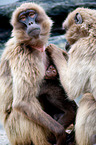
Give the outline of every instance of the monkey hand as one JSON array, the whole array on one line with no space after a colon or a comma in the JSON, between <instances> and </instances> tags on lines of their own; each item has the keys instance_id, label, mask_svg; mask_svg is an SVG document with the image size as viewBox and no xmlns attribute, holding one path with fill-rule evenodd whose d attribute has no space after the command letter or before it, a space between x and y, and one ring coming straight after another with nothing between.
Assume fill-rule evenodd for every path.
<instances>
[{"instance_id":1,"label":"monkey hand","mask_svg":"<svg viewBox=\"0 0 96 145\"><path fill-rule=\"evenodd\" d=\"M50 44L49 47L48 45L46 49L50 56L54 56L64 52L62 49L58 48L53 44ZM66 52L65 51L65 53L66 53Z\"/></svg>"},{"instance_id":2,"label":"monkey hand","mask_svg":"<svg viewBox=\"0 0 96 145\"><path fill-rule=\"evenodd\" d=\"M54 63L56 66L57 67L61 64L62 64L66 63L68 59L68 55L66 51L65 53L65 51L61 49L56 47L54 44L50 44L46 49L46 50L48 54L52 59Z\"/></svg>"},{"instance_id":3,"label":"monkey hand","mask_svg":"<svg viewBox=\"0 0 96 145\"><path fill-rule=\"evenodd\" d=\"M68 53L65 51L57 47L53 44L49 44L51 45L47 46L46 50L49 55L49 57L50 55L53 60L58 59L60 60L61 59L65 60L63 59L67 60L68 58Z\"/></svg>"}]
</instances>

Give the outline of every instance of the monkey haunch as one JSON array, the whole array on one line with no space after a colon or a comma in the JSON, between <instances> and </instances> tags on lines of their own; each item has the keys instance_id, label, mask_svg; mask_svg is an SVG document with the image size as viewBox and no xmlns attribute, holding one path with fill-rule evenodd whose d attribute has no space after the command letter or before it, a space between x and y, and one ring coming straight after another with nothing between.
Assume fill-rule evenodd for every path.
<instances>
[{"instance_id":1,"label":"monkey haunch","mask_svg":"<svg viewBox=\"0 0 96 145\"><path fill-rule=\"evenodd\" d=\"M70 99L73 99L77 97L82 93L84 93L82 94L89 92L93 94L87 96L86 94L86 101L82 99L81 105L79 106L85 106L83 107L83 111L81 107L78 110L76 122L76 136L77 144L82 145L91 145L90 141L92 140L92 137L96 135L96 108L92 107L89 106L89 111L90 112L87 111L88 107L86 104L91 104L91 106L96 106L96 55L96 10L87 9L83 8L77 8L77 9L70 13L66 19L63 24L64 29L66 29L66 38L69 44L70 44L69 57L67 62L63 55L62 50L58 49L54 46L49 46L49 52L50 52L57 69L60 76L61 83L65 89ZM90 96L90 102L87 98L88 97L89 99L89 96ZM84 116L81 120L80 117L81 116ZM94 121L90 122L92 118ZM79 128L81 133L79 133ZM88 113L89 113L89 117L88 118ZM95 119L94 117L95 114Z\"/></svg>"},{"instance_id":2,"label":"monkey haunch","mask_svg":"<svg viewBox=\"0 0 96 145\"><path fill-rule=\"evenodd\" d=\"M1 59L0 70L0 85L1 83L0 90L0 117L2 120L7 134L10 141L12 145L31 145L32 143L36 145L47 145L51 144L47 140L47 136L52 132L55 136L57 140L58 145L65 143L65 132L63 126L56 121L49 115L43 111L41 106L37 98L40 90L40 86L44 78L45 70L45 66L47 66L47 60L46 55L44 51L45 45L48 39L52 22L41 7L36 4L32 3L25 3L15 10L13 14L11 22L13 27L12 38L7 42L6 47Z\"/></svg>"}]
</instances>

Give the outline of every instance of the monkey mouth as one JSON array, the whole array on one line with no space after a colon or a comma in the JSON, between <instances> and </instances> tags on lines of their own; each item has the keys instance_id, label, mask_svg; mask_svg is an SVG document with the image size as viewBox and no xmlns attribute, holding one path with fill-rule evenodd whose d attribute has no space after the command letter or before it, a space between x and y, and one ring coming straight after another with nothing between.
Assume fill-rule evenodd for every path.
<instances>
[{"instance_id":1,"label":"monkey mouth","mask_svg":"<svg viewBox=\"0 0 96 145\"><path fill-rule=\"evenodd\" d=\"M40 28L35 28L31 30L28 32L28 34L29 36L34 37L38 37L40 33Z\"/></svg>"},{"instance_id":2,"label":"monkey mouth","mask_svg":"<svg viewBox=\"0 0 96 145\"><path fill-rule=\"evenodd\" d=\"M41 46L43 47L35 47L33 48L39 51L42 52L46 51L45 50L45 46Z\"/></svg>"}]
</instances>

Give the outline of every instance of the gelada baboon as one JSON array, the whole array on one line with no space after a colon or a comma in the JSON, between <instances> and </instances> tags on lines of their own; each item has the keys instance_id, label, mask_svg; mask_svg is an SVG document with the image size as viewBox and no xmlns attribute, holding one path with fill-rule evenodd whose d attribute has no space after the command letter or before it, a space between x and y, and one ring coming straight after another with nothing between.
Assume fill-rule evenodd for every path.
<instances>
[{"instance_id":1,"label":"gelada baboon","mask_svg":"<svg viewBox=\"0 0 96 145\"><path fill-rule=\"evenodd\" d=\"M60 81L59 80L59 76L55 66L54 65L51 60L51 62L46 71L45 75L45 79L44 79L42 84L40 88L40 92L38 98L42 106L44 111L46 112L62 125L63 125L64 129L66 129L70 124L74 124L75 122L76 113L77 109L77 106L75 102L68 99L67 95L65 91L61 85ZM67 135L66 140L67 145L70 142L74 142L74 134L73 136L74 130L73 133ZM48 140L52 143L55 143L55 139L53 138L52 138Z\"/></svg>"},{"instance_id":2,"label":"gelada baboon","mask_svg":"<svg viewBox=\"0 0 96 145\"><path fill-rule=\"evenodd\" d=\"M70 99L74 99L80 95L89 92L93 95L84 95L83 98L86 96L86 101L82 99L81 104L78 110L77 114L76 125L75 130L76 128L76 138L77 144L82 145L91 145L90 141L92 137L96 135L96 108L92 107L92 106L96 106L96 81L95 83L96 77L96 38L95 40L96 34L96 10L93 10L85 8L77 8L77 9L70 13L66 19L63 24L63 28L66 29L66 38L71 47L71 48L68 53L69 53L69 57L67 62L65 58L64 57L64 52L61 50L52 45L48 48L54 63L55 64L59 74L62 86L64 87ZM88 108L87 104L91 104ZM84 107L83 112L82 110L82 106ZM82 113L83 114L84 114L82 118L81 120ZM90 97L90 102L89 100ZM90 120L92 119L93 121Z\"/></svg>"},{"instance_id":3,"label":"gelada baboon","mask_svg":"<svg viewBox=\"0 0 96 145\"><path fill-rule=\"evenodd\" d=\"M74 123L75 119L76 112L77 108L77 106L75 102L68 99L68 97L59 80L59 76L57 71L56 68L52 62L51 63L48 67L45 74L45 80L44 78L42 85L41 83L40 92L38 98L41 103L43 107L45 112L46 112L59 122L61 124L65 127L64 128L68 127L71 123ZM48 107L49 106L51 107Z\"/></svg>"},{"instance_id":4,"label":"gelada baboon","mask_svg":"<svg viewBox=\"0 0 96 145\"><path fill-rule=\"evenodd\" d=\"M50 32L52 22L41 7L34 3L24 3L18 8L13 12L11 23L13 27L12 38L7 42L6 47L3 54L2 53L0 68L0 85L1 83L0 90L0 118L1 118L8 137L12 145L29 145L33 144L38 145L51 145L47 140L47 136L52 132L55 136L57 141L57 145L62 145L65 141L66 134L63 126L61 125L45 112L43 110L41 105L36 97L38 96L40 90L40 86L42 83L43 78L44 80L45 69L47 66L47 60L45 51L45 45L48 39Z\"/></svg>"}]
</instances>

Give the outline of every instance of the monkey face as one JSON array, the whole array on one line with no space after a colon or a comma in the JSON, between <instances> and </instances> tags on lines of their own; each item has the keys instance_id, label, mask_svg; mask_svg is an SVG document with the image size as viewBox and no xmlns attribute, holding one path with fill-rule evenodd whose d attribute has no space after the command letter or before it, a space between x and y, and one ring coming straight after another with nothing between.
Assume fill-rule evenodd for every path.
<instances>
[{"instance_id":1,"label":"monkey face","mask_svg":"<svg viewBox=\"0 0 96 145\"><path fill-rule=\"evenodd\" d=\"M37 23L36 22L37 15L36 11L32 10L27 10L22 12L21 12L18 17L18 21L25 26L26 32L30 37L39 37L40 31L40 25Z\"/></svg>"},{"instance_id":2,"label":"monkey face","mask_svg":"<svg viewBox=\"0 0 96 145\"><path fill-rule=\"evenodd\" d=\"M45 79L52 79L56 78L57 74L57 72L56 68L52 65L50 65L47 70L45 75Z\"/></svg>"},{"instance_id":3,"label":"monkey face","mask_svg":"<svg viewBox=\"0 0 96 145\"><path fill-rule=\"evenodd\" d=\"M46 14L42 7L41 7L38 5L34 3L25 3L23 4L14 11L12 16L11 23L13 27L13 30L12 35L18 39L18 44L20 40L20 45L21 43L21 42L25 44L29 45L34 48L43 48L46 43L47 43L49 35L50 35L50 30L52 25L52 21L51 20Z\"/></svg>"},{"instance_id":4,"label":"monkey face","mask_svg":"<svg viewBox=\"0 0 96 145\"><path fill-rule=\"evenodd\" d=\"M85 8L77 8L77 9L70 13L66 19L63 23L63 27L66 31L66 38L70 45L75 43L77 40L83 37L85 37L89 36L90 33L94 26L94 24L96 20L95 21L96 17L96 11L94 10L89 9Z\"/></svg>"}]
</instances>

